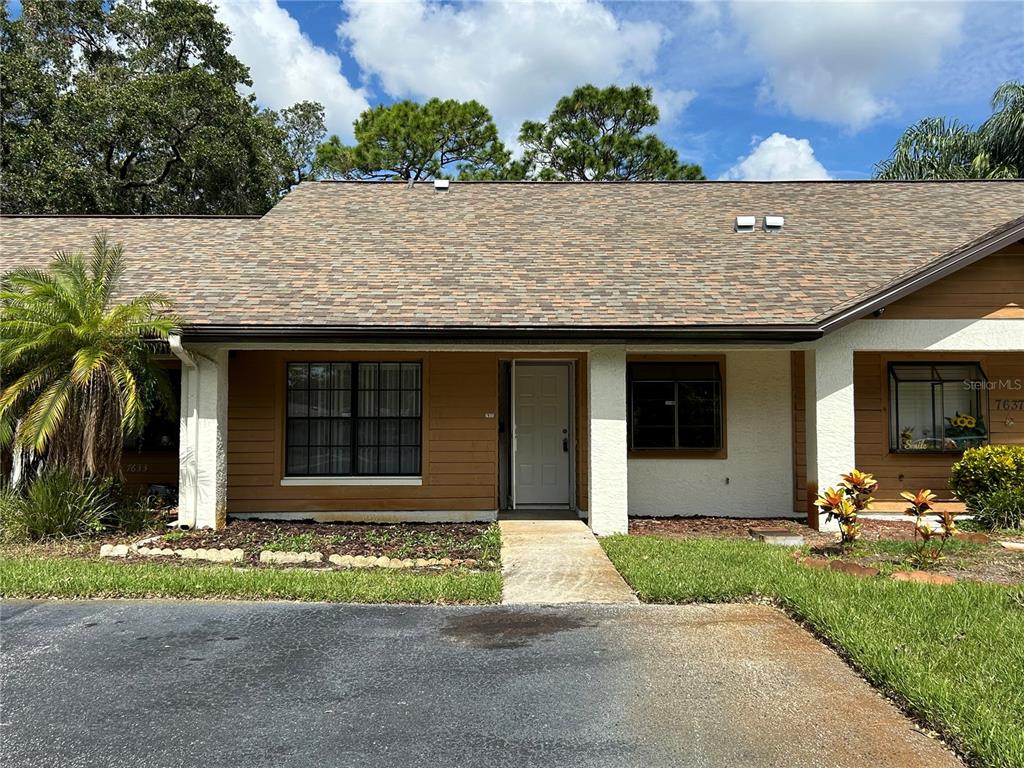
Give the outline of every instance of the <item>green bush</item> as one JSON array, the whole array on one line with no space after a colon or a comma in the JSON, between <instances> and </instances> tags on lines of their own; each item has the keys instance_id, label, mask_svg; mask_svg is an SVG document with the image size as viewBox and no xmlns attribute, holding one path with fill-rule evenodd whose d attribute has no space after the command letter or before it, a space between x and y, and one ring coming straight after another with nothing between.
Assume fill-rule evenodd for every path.
<instances>
[{"instance_id":1,"label":"green bush","mask_svg":"<svg viewBox=\"0 0 1024 768\"><path fill-rule=\"evenodd\" d=\"M106 520L114 514L117 504L113 483L109 481L83 480L65 469L54 468L45 470L33 480L23 494L11 489L4 491L0 511L5 538L20 540L38 540L52 538L70 538L102 530Z\"/></svg>"},{"instance_id":2,"label":"green bush","mask_svg":"<svg viewBox=\"0 0 1024 768\"><path fill-rule=\"evenodd\" d=\"M998 490L1009 488L1024 489L1024 446L991 445L966 450L960 460L953 465L951 472L950 485L955 494L973 511L981 499Z\"/></svg>"},{"instance_id":3,"label":"green bush","mask_svg":"<svg viewBox=\"0 0 1024 768\"><path fill-rule=\"evenodd\" d=\"M989 529L1024 528L1024 488L1007 487L998 489L986 495L979 496L976 501L976 506L972 507L975 521Z\"/></svg>"},{"instance_id":4,"label":"green bush","mask_svg":"<svg viewBox=\"0 0 1024 768\"><path fill-rule=\"evenodd\" d=\"M20 532L13 528L13 524L19 513L18 506L21 502L21 496L15 490L4 484L0 484L0 542L15 540L20 537Z\"/></svg>"},{"instance_id":5,"label":"green bush","mask_svg":"<svg viewBox=\"0 0 1024 768\"><path fill-rule=\"evenodd\" d=\"M116 500L115 506L105 520L106 526L128 534L138 533L150 527L158 519L159 513L155 508L156 500L143 493L133 495L121 493Z\"/></svg>"}]
</instances>

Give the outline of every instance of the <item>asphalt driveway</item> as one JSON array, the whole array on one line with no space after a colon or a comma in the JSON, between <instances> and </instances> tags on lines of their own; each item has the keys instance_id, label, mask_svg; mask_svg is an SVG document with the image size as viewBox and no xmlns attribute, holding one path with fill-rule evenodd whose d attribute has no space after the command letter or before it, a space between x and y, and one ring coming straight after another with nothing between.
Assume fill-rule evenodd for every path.
<instances>
[{"instance_id":1,"label":"asphalt driveway","mask_svg":"<svg viewBox=\"0 0 1024 768\"><path fill-rule=\"evenodd\" d=\"M531 609L346 606L290 603L8 602L0 606L3 686L0 763L6 766L385 766L729 766L940 767L961 765L942 746L926 737L806 632L773 609L757 606L581 606Z\"/></svg>"}]
</instances>

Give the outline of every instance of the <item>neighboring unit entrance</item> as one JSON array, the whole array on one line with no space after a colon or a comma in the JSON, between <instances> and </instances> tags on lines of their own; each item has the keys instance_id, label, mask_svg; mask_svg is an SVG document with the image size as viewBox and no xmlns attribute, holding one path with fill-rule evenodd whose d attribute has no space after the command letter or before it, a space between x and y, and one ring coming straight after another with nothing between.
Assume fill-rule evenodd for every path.
<instances>
[{"instance_id":1,"label":"neighboring unit entrance","mask_svg":"<svg viewBox=\"0 0 1024 768\"><path fill-rule=\"evenodd\" d=\"M569 507L571 498L572 446L570 400L571 367L569 363L517 362L513 366L513 398L512 409L513 439L512 452L514 504L516 508L533 507Z\"/></svg>"}]
</instances>

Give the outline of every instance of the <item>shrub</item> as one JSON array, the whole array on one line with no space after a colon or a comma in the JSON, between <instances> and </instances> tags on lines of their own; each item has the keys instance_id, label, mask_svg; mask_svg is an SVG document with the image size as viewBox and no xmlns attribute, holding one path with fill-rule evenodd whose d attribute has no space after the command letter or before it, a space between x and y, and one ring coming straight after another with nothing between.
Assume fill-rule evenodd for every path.
<instances>
[{"instance_id":1,"label":"shrub","mask_svg":"<svg viewBox=\"0 0 1024 768\"><path fill-rule=\"evenodd\" d=\"M74 537L102 530L106 519L112 515L116 507L116 496L111 481L83 480L65 469L51 468L44 471L35 478L24 493L8 490L4 492L4 501L0 506L3 516L2 524L7 538L35 540L51 538Z\"/></svg>"},{"instance_id":2,"label":"shrub","mask_svg":"<svg viewBox=\"0 0 1024 768\"><path fill-rule=\"evenodd\" d=\"M966 450L961 459L954 464L951 470L950 488L973 512L978 500L998 490L1008 488L1024 489L1024 446L990 445Z\"/></svg>"},{"instance_id":3,"label":"shrub","mask_svg":"<svg viewBox=\"0 0 1024 768\"><path fill-rule=\"evenodd\" d=\"M15 490L4 484L0 484L0 543L19 538L21 534L16 528L14 522L17 518L19 513L18 506L21 502L21 496Z\"/></svg>"},{"instance_id":4,"label":"shrub","mask_svg":"<svg viewBox=\"0 0 1024 768\"><path fill-rule=\"evenodd\" d=\"M1024 528L1024 488L1007 487L998 489L986 495L977 497L976 505L972 508L975 521L986 528L990 529L1009 528Z\"/></svg>"},{"instance_id":5,"label":"shrub","mask_svg":"<svg viewBox=\"0 0 1024 768\"><path fill-rule=\"evenodd\" d=\"M156 500L145 494L119 494L117 501L105 522L107 526L129 534L140 532L150 527L155 521L159 515Z\"/></svg>"}]
</instances>

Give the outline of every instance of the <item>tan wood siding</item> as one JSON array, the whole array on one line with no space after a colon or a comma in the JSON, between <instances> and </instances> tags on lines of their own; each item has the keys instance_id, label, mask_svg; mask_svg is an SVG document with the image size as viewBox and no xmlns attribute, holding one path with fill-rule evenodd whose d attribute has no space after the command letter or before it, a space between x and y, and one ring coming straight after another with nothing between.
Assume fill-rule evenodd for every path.
<instances>
[{"instance_id":1,"label":"tan wood siding","mask_svg":"<svg viewBox=\"0 0 1024 768\"><path fill-rule=\"evenodd\" d=\"M900 492L929 488L943 500L954 500L948 485L949 470L959 456L955 454L926 454L892 453L889 449L889 394L888 363L896 361L932 361L941 362L976 361L980 363L993 389L988 394L989 405L988 422L992 444L1024 444L1024 412L1007 410L1001 407L1006 399L1019 400L1024 397L1024 392L1017 388L1024 379L1024 353L949 354L935 353L873 353L859 352L854 354L854 392L856 423L856 460L859 469L873 473L879 482L876 509L901 509Z\"/></svg>"},{"instance_id":2,"label":"tan wood siding","mask_svg":"<svg viewBox=\"0 0 1024 768\"><path fill-rule=\"evenodd\" d=\"M992 318L1024 318L1024 245L1016 244L999 251L888 306L881 317L885 319L969 319Z\"/></svg>"},{"instance_id":3,"label":"tan wood siding","mask_svg":"<svg viewBox=\"0 0 1024 768\"><path fill-rule=\"evenodd\" d=\"M494 510L498 505L498 358L546 357L555 355L505 355L491 352L347 353L272 351L239 351L232 353L229 376L228 434L228 513L297 511ZM320 485L282 486L284 459L284 432L285 372L287 362L302 360L420 360L423 364L423 437L421 486ZM586 503L586 400L585 355L567 356L577 361L577 499L582 509Z\"/></svg>"},{"instance_id":4,"label":"tan wood siding","mask_svg":"<svg viewBox=\"0 0 1024 768\"><path fill-rule=\"evenodd\" d=\"M238 351L232 356L229 380L228 512L295 511L432 510L493 510L497 506L497 356L491 353L385 353L351 354L316 352ZM423 364L423 435L422 486L282 486L284 450L285 363L297 360L420 360Z\"/></svg>"}]
</instances>

